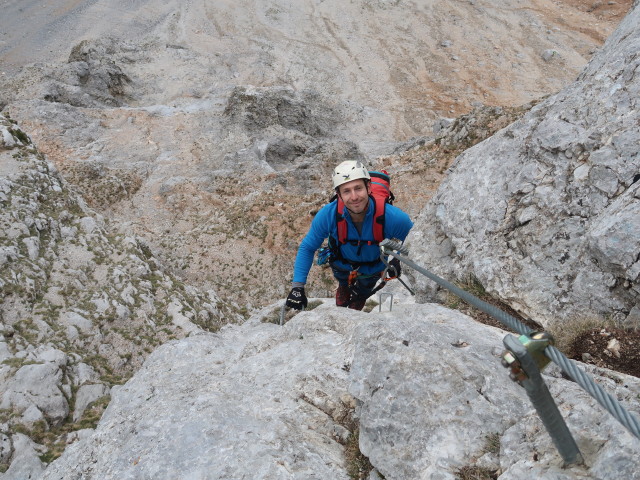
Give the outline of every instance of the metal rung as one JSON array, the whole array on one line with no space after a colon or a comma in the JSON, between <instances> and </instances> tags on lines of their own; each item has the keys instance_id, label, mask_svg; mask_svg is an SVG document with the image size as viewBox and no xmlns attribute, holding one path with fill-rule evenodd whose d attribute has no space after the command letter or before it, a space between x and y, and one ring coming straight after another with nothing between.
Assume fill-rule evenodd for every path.
<instances>
[{"instance_id":1,"label":"metal rung","mask_svg":"<svg viewBox=\"0 0 640 480\"><path fill-rule=\"evenodd\" d=\"M393 301L393 293L385 292L383 292L379 294L379 312L382 312L383 297L387 297L390 299L389 306L389 311L392 311Z\"/></svg>"}]
</instances>

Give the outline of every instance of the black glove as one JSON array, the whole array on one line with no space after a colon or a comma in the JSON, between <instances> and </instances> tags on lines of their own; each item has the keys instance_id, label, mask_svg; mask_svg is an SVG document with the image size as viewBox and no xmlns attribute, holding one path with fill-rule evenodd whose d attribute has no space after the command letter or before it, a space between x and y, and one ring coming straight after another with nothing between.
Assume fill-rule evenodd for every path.
<instances>
[{"instance_id":1,"label":"black glove","mask_svg":"<svg viewBox=\"0 0 640 480\"><path fill-rule=\"evenodd\" d=\"M394 258L390 260L389 265L389 272L393 274L392 275L396 277L400 277L401 275L401 265L400 260L394 257ZM392 268L396 272L391 272Z\"/></svg>"},{"instance_id":2,"label":"black glove","mask_svg":"<svg viewBox=\"0 0 640 480\"><path fill-rule=\"evenodd\" d=\"M286 306L293 309L297 310L301 310L307 307L308 301L305 292L304 287L293 287L286 300Z\"/></svg>"}]
</instances>

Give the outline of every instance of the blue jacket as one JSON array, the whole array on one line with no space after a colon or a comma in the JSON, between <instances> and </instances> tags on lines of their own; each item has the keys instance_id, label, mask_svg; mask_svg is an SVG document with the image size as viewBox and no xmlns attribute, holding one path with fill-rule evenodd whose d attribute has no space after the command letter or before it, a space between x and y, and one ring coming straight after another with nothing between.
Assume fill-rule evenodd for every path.
<instances>
[{"instance_id":1,"label":"blue jacket","mask_svg":"<svg viewBox=\"0 0 640 480\"><path fill-rule=\"evenodd\" d=\"M313 220L309 231L301 243L295 260L293 282L306 283L309 272L313 262L315 252L330 235L337 240L337 225L336 218L337 200L326 205L318 212ZM384 232L385 238L394 238L404 241L413 224L408 215L400 209L388 204L385 207L385 221ZM339 247L343 258L358 262L368 262L379 260L380 250L377 244L368 245L364 244L359 246L348 243ZM372 224L373 226L375 203L370 196L369 206L362 227L362 235L359 235L346 208L343 216L348 224L348 240L374 241ZM382 271L386 266L380 261L374 265L361 265L359 272L365 274L374 274ZM349 271L353 268L348 264L336 260L335 265L340 268Z\"/></svg>"}]
</instances>

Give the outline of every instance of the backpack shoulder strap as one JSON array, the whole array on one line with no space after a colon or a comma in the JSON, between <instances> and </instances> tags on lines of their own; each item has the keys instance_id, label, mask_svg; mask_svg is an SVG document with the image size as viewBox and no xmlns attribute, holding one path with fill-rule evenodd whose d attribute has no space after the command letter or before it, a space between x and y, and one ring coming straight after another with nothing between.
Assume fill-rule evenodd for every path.
<instances>
[{"instance_id":1,"label":"backpack shoulder strap","mask_svg":"<svg viewBox=\"0 0 640 480\"><path fill-rule=\"evenodd\" d=\"M384 198L369 196L374 202L374 215L372 229L373 227L373 236L375 243L380 243L385 238L384 234L385 216L385 206L387 202ZM347 241L347 237L348 227L346 219L344 217L344 212L345 206L341 199L338 197L337 201L336 216L336 221L338 238L337 239L339 245L344 245Z\"/></svg>"},{"instance_id":2,"label":"backpack shoulder strap","mask_svg":"<svg viewBox=\"0 0 640 480\"><path fill-rule=\"evenodd\" d=\"M373 222L373 236L376 243L381 243L384 239L385 211L386 199L379 197L372 197L375 203L374 217Z\"/></svg>"},{"instance_id":3,"label":"backpack shoulder strap","mask_svg":"<svg viewBox=\"0 0 640 480\"><path fill-rule=\"evenodd\" d=\"M344 203L340 197L336 195L337 199L336 215L337 233L338 237L337 240L339 245L344 245L347 241L347 235L348 227L346 219L344 217L344 211L345 207Z\"/></svg>"}]
</instances>

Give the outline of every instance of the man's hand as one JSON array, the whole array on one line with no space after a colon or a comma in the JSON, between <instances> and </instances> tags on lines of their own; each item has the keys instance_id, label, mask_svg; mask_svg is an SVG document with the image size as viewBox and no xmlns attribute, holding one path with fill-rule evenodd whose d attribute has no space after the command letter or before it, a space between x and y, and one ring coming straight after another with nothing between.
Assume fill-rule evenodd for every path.
<instances>
[{"instance_id":1,"label":"man's hand","mask_svg":"<svg viewBox=\"0 0 640 480\"><path fill-rule=\"evenodd\" d=\"M286 300L286 306L293 309L297 310L301 310L307 307L308 301L305 292L304 287L293 287Z\"/></svg>"},{"instance_id":2,"label":"man's hand","mask_svg":"<svg viewBox=\"0 0 640 480\"><path fill-rule=\"evenodd\" d=\"M392 268L395 271L391 274L396 277L400 277L401 275L401 264L399 260L399 259L395 258L395 257L390 260L389 265L389 271L391 272Z\"/></svg>"}]
</instances>

